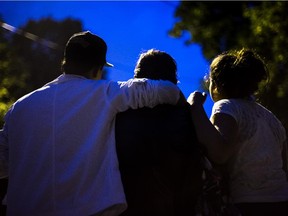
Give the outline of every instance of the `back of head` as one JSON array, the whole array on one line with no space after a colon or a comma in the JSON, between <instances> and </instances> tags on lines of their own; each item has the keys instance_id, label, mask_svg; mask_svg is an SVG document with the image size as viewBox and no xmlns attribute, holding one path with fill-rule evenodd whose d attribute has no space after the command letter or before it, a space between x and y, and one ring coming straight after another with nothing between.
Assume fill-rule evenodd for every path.
<instances>
[{"instance_id":1,"label":"back of head","mask_svg":"<svg viewBox=\"0 0 288 216\"><path fill-rule=\"evenodd\" d=\"M168 54L162 51L151 49L146 52L141 54L136 65L134 72L134 77L137 78L147 78L155 80L167 80L172 82L177 85L177 66L175 60Z\"/></svg>"},{"instance_id":2,"label":"back of head","mask_svg":"<svg viewBox=\"0 0 288 216\"><path fill-rule=\"evenodd\" d=\"M263 81L268 79L269 74L266 66L264 62L259 55L255 52L251 50L247 49L242 49L238 51L233 51L225 52L216 57L212 62L210 66L210 81L214 83L217 88L219 92L223 94L229 98L241 98L248 97L253 94L257 91L259 87L259 83Z\"/></svg>"},{"instance_id":3,"label":"back of head","mask_svg":"<svg viewBox=\"0 0 288 216\"><path fill-rule=\"evenodd\" d=\"M68 41L65 48L64 55L64 59L62 64L64 72L68 74L72 74L85 75L85 73L96 67L102 68L105 65L111 66L106 60L107 45L104 40L98 36L88 31L84 31L86 32L81 32L73 34Z\"/></svg>"}]
</instances>

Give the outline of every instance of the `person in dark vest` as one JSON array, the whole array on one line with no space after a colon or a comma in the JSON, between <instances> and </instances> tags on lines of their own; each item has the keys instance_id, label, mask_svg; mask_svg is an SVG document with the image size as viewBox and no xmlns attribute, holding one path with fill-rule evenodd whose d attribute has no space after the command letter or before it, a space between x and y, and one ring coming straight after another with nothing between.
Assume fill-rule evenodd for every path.
<instances>
[{"instance_id":1,"label":"person in dark vest","mask_svg":"<svg viewBox=\"0 0 288 216\"><path fill-rule=\"evenodd\" d=\"M199 152L191 119L189 105L182 94L187 106L159 105L153 108L130 109L130 110L117 114L116 119L115 131L116 137L116 147L120 169L121 177L128 206L127 210L122 213L121 216L178 216L193 215L195 203L200 190L201 178L199 167ZM177 84L177 66L175 61L168 53L161 51L152 49L141 54L134 70L134 78L148 78L154 80L167 80Z\"/></svg>"}]
</instances>

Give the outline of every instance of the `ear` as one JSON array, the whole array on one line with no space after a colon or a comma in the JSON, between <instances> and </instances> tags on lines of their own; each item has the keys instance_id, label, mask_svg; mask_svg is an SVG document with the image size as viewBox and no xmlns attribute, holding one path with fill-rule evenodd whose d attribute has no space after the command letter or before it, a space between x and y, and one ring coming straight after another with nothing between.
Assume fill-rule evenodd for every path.
<instances>
[{"instance_id":1,"label":"ear","mask_svg":"<svg viewBox=\"0 0 288 216\"><path fill-rule=\"evenodd\" d=\"M89 72L88 73L88 78L93 79L101 79L102 73L102 69L100 69L104 67L96 66L92 68L91 68Z\"/></svg>"},{"instance_id":2,"label":"ear","mask_svg":"<svg viewBox=\"0 0 288 216\"><path fill-rule=\"evenodd\" d=\"M214 85L212 88L213 93L215 93L219 94L219 88L218 87Z\"/></svg>"},{"instance_id":3,"label":"ear","mask_svg":"<svg viewBox=\"0 0 288 216\"><path fill-rule=\"evenodd\" d=\"M98 66L94 68L93 67L92 75L94 79L98 80L102 79L103 67L104 66L100 67L102 66Z\"/></svg>"},{"instance_id":4,"label":"ear","mask_svg":"<svg viewBox=\"0 0 288 216\"><path fill-rule=\"evenodd\" d=\"M214 102L218 101L221 97L221 89L217 87L214 83L211 83L209 89L210 95L211 97Z\"/></svg>"}]
</instances>

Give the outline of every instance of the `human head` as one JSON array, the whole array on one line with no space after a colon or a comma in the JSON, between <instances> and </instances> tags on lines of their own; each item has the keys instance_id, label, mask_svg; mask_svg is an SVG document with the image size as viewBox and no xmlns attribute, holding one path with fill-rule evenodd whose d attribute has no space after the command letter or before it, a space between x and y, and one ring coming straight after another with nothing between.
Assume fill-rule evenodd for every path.
<instances>
[{"instance_id":1,"label":"human head","mask_svg":"<svg viewBox=\"0 0 288 216\"><path fill-rule=\"evenodd\" d=\"M97 35L93 34L89 31L82 32L76 33L71 36L66 45L64 52L64 59L62 65L64 72L68 74L74 74L86 76L88 72L94 69L98 70L103 68L103 66L113 66L106 61L107 46L104 40Z\"/></svg>"},{"instance_id":2,"label":"human head","mask_svg":"<svg viewBox=\"0 0 288 216\"><path fill-rule=\"evenodd\" d=\"M217 56L212 62L210 66L210 75L209 73L210 85L209 89L212 99L215 101L225 98L243 98L248 97L254 94L258 90L260 82L265 80L267 81L269 76L267 67L264 62L259 55L255 52L251 50L247 49L236 50L225 52Z\"/></svg>"},{"instance_id":3,"label":"human head","mask_svg":"<svg viewBox=\"0 0 288 216\"><path fill-rule=\"evenodd\" d=\"M141 54L137 62L136 66L134 70L134 77L137 78L147 78L155 80L166 80L170 81L175 84L177 84L177 66L175 61L170 55L165 52L153 49L151 49Z\"/></svg>"}]
</instances>

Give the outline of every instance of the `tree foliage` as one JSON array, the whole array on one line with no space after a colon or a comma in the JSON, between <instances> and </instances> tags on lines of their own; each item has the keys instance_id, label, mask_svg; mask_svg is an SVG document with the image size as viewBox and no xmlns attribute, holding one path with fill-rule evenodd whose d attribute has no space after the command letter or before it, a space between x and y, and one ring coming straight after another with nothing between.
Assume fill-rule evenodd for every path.
<instances>
[{"instance_id":1,"label":"tree foliage","mask_svg":"<svg viewBox=\"0 0 288 216\"><path fill-rule=\"evenodd\" d=\"M175 16L178 20L170 31L170 35L177 37L181 37L186 32L190 33L190 37L186 42L187 44L196 43L200 44L203 50L203 55L209 60L224 51L232 49L249 48L256 50L265 60L270 72L270 81L269 85L262 85L259 95L260 102L274 112L280 119L288 130L288 60L288 30L288 2L282 1L256 1L250 2L246 1L228 2L182 1L175 12Z\"/></svg>"},{"instance_id":2,"label":"tree foliage","mask_svg":"<svg viewBox=\"0 0 288 216\"><path fill-rule=\"evenodd\" d=\"M3 38L0 33L0 55L1 59L0 64L0 117L2 118L5 113L10 106L16 99L22 95L22 90L25 86L26 76L27 74L25 70L24 63L18 57L13 54L9 48L7 41ZM18 68L23 68L21 73Z\"/></svg>"},{"instance_id":3,"label":"tree foliage","mask_svg":"<svg viewBox=\"0 0 288 216\"><path fill-rule=\"evenodd\" d=\"M66 19L62 21L56 21L48 17L49 18L44 18L38 21L30 20L22 29L24 33L22 34L13 34L11 41L12 46L11 47L12 51L20 57L25 64L28 72L27 79L29 83L26 90L30 91L40 87L60 75L61 71L61 63L63 56L64 47L68 39L76 32L82 31L82 24L79 20ZM26 32L31 33L32 35L25 33Z\"/></svg>"},{"instance_id":4,"label":"tree foliage","mask_svg":"<svg viewBox=\"0 0 288 216\"><path fill-rule=\"evenodd\" d=\"M82 31L82 23L78 20L74 20L69 18L62 21L56 21L48 17L38 21L32 20L28 21L26 25L13 32L8 31L4 29L0 29L0 54L1 58L0 65L0 112L1 124L4 115L12 103L25 94L40 87L46 83L54 79L61 74L61 60L62 62L64 48L67 41L74 33Z\"/></svg>"}]
</instances>

